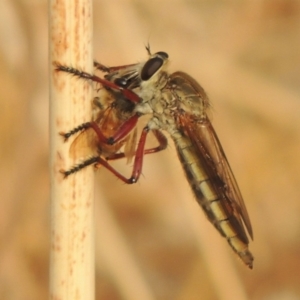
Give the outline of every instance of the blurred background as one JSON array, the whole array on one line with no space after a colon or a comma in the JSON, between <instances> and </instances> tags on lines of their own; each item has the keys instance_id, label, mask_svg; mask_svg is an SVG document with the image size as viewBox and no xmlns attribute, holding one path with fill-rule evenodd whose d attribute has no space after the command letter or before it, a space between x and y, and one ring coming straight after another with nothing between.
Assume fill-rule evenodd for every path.
<instances>
[{"instance_id":1,"label":"blurred background","mask_svg":"<svg viewBox=\"0 0 300 300\"><path fill-rule=\"evenodd\" d=\"M96 173L96 229L97 237L96 260L96 299L116 300L121 299L231 299L300 300L300 66L300 0L255 0L141 1L94 0L94 56L101 63L111 66L139 62L148 57L144 46L150 42L152 52L165 51L171 57L170 71L182 70L194 77L206 90L212 103L213 124L225 151L241 190L251 219L254 232L254 241L249 244L255 258L253 270L248 270L230 249L226 242L205 218L193 197L178 160L171 139L167 150L146 157L142 177L135 186L127 186L103 168ZM48 136L48 27L47 2L43 0L1 0L0 5L0 137L1 141L0 196L0 299L48 299L50 206L49 201ZM132 166L120 161L113 164L124 174L130 174ZM149 145L156 141L150 138Z\"/></svg>"}]
</instances>

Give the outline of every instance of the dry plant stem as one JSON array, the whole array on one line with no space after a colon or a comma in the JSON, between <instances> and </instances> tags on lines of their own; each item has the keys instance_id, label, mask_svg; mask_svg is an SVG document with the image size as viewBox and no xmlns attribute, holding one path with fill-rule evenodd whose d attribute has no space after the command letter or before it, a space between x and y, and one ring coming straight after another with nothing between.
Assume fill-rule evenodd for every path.
<instances>
[{"instance_id":1,"label":"dry plant stem","mask_svg":"<svg viewBox=\"0 0 300 300\"><path fill-rule=\"evenodd\" d=\"M50 55L49 59L50 75L50 147L51 197L51 254L50 277L50 299L80 299L89 300L94 299L94 273L94 201L93 172L92 168L87 168L65 179L58 170L65 169L74 164L69 155L70 142L64 142L59 132L69 130L79 124L91 120L91 112L92 87L90 83L77 80L66 74L56 72L53 65L54 61L90 72L93 70L92 39L92 2L88 0L49 0L49 33Z\"/></svg>"}]
</instances>

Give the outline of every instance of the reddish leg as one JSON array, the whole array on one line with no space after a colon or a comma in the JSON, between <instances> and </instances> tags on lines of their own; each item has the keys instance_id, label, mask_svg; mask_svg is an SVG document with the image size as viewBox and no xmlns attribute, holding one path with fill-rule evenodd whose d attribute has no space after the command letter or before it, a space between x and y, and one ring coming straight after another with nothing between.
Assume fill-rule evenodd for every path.
<instances>
[{"instance_id":1,"label":"reddish leg","mask_svg":"<svg viewBox=\"0 0 300 300\"><path fill-rule=\"evenodd\" d=\"M55 65L57 71L61 71L65 72L70 73L81 78L94 81L99 83L106 87L120 91L125 98L133 102L133 103L137 103L141 102L141 100L139 96L135 93L129 89L124 88L108 80L99 77L95 75L90 74L86 72L81 71L74 68L61 65L57 62L53 64Z\"/></svg>"},{"instance_id":2,"label":"reddish leg","mask_svg":"<svg viewBox=\"0 0 300 300\"><path fill-rule=\"evenodd\" d=\"M114 174L115 176L124 182L124 183L129 184L136 183L131 180L132 176L129 178L127 178L120 173L114 168L104 159L100 157L98 157L98 160L96 164L95 165L96 168L99 168L100 165L104 167Z\"/></svg>"},{"instance_id":3,"label":"reddish leg","mask_svg":"<svg viewBox=\"0 0 300 300\"><path fill-rule=\"evenodd\" d=\"M166 149L166 148L168 144L167 138L165 136L161 131L157 130L152 130L153 133L159 143L159 145L158 146L153 148L147 149L144 152L144 154L150 154L158 152L163 150Z\"/></svg>"},{"instance_id":4,"label":"reddish leg","mask_svg":"<svg viewBox=\"0 0 300 300\"><path fill-rule=\"evenodd\" d=\"M87 122L85 123L84 123L80 125L65 133L66 132L59 132L60 135L64 137L65 141L67 141L69 137L70 137L80 131L86 130L87 129L91 127L91 122Z\"/></svg>"},{"instance_id":5,"label":"reddish leg","mask_svg":"<svg viewBox=\"0 0 300 300\"><path fill-rule=\"evenodd\" d=\"M109 73L110 71L110 67L107 67L96 61L94 61L94 66L96 69L106 73Z\"/></svg>"},{"instance_id":6,"label":"reddish leg","mask_svg":"<svg viewBox=\"0 0 300 300\"><path fill-rule=\"evenodd\" d=\"M142 171L143 160L143 156L147 154L151 154L165 149L167 145L167 140L165 136L158 130L154 130L153 132L155 136L159 142L159 146L149 149L144 150L147 135L149 131L148 127L145 127L141 135L135 156L134 164L132 174L130 178L127 178L120 173L107 162L107 160L113 160L126 157L124 153L118 153L111 157L106 160L99 156L90 158L80 164L75 166L69 170L65 171L61 170L61 174L62 173L67 177L72 174L77 172L86 167L93 164L94 164L98 169L100 165L104 167L114 174L117 177L125 183L129 184L136 183L138 180Z\"/></svg>"},{"instance_id":7,"label":"reddish leg","mask_svg":"<svg viewBox=\"0 0 300 300\"><path fill-rule=\"evenodd\" d=\"M110 73L116 71L129 67L135 66L137 64L132 64L119 66L111 67L107 67L100 63L96 61L94 61L94 67L99 70L106 73Z\"/></svg>"},{"instance_id":8,"label":"reddish leg","mask_svg":"<svg viewBox=\"0 0 300 300\"><path fill-rule=\"evenodd\" d=\"M136 125L140 115L141 114L137 113L136 114L132 116L122 124L114 134L114 135L110 137L107 139L107 143L111 145L121 140L130 132L131 132Z\"/></svg>"},{"instance_id":9,"label":"reddish leg","mask_svg":"<svg viewBox=\"0 0 300 300\"><path fill-rule=\"evenodd\" d=\"M130 178L127 179L113 168L105 161L101 159L102 161L96 164L96 168L98 164L105 166L108 169L120 179L125 183L129 184L136 183L138 180L142 171L143 159L144 155L146 138L149 132L149 128L146 126L143 130L141 135L135 155L133 170Z\"/></svg>"},{"instance_id":10,"label":"reddish leg","mask_svg":"<svg viewBox=\"0 0 300 300\"><path fill-rule=\"evenodd\" d=\"M134 164L132 174L128 182L129 183L136 183L138 180L142 171L143 161L144 155L144 151L146 140L146 138L149 132L149 128L146 126L143 130L139 141L135 156Z\"/></svg>"},{"instance_id":11,"label":"reddish leg","mask_svg":"<svg viewBox=\"0 0 300 300\"><path fill-rule=\"evenodd\" d=\"M117 177L124 182L128 184L132 184L131 179L128 179L112 167L106 160L99 156L95 157L93 157L89 159L88 159L80 164L77 165L66 171L62 170L59 171L66 177L77 172L86 167L93 164L94 164L98 169L100 164L101 165L110 171Z\"/></svg>"},{"instance_id":12,"label":"reddish leg","mask_svg":"<svg viewBox=\"0 0 300 300\"><path fill-rule=\"evenodd\" d=\"M163 133L157 130L153 130L153 133L157 140L158 140L159 144L158 146L153 148L147 149L144 150L144 155L151 154L161 151L165 149L166 149L167 145L168 144L167 139L163 134ZM123 153L117 153L105 159L108 160L115 160L123 158L125 158L125 153L121 152ZM135 154L136 156L136 153Z\"/></svg>"},{"instance_id":13,"label":"reddish leg","mask_svg":"<svg viewBox=\"0 0 300 300\"><path fill-rule=\"evenodd\" d=\"M76 127L70 131L66 133L60 133L65 139L66 140L71 136L80 131L85 130L89 128L93 129L97 135L99 142L106 144L112 145L121 140L136 126L138 119L140 115L139 114L135 114L123 123L118 129L113 136L109 137L108 138L104 136L100 128L97 123L93 121L84 123Z\"/></svg>"},{"instance_id":14,"label":"reddish leg","mask_svg":"<svg viewBox=\"0 0 300 300\"><path fill-rule=\"evenodd\" d=\"M64 176L65 178L72 174L76 173L77 172L90 165L98 163L99 159L98 155L97 157L92 157L86 160L79 164L74 166L70 169L66 171L64 170L60 170L60 171Z\"/></svg>"}]
</instances>

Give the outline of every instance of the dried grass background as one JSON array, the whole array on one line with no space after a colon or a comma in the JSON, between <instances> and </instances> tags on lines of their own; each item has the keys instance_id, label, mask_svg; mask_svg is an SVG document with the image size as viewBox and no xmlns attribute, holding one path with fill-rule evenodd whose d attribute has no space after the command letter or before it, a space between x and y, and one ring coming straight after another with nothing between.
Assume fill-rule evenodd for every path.
<instances>
[{"instance_id":1,"label":"dried grass background","mask_svg":"<svg viewBox=\"0 0 300 300\"><path fill-rule=\"evenodd\" d=\"M291 300L300 299L300 86L300 0L291 0L137 1L95 0L94 5L94 53L97 60L110 66L137 62L146 58L145 44L150 43L153 51L167 51L171 60L170 71L182 70L193 76L205 89L209 95L213 106L213 123L227 155L245 200L254 229L254 240L249 246L255 257L253 271L246 269L206 219L193 198L178 161L171 141L166 151L146 157L142 177L135 186L126 186L103 168L98 171L96 177L97 187L96 208L97 238L96 299L116 300L121 299L238 299ZM49 245L48 96L48 54L47 1L23 0L2 0L0 4L0 129L1 157L0 180L1 195L0 220L0 299L44 299L48 298ZM126 174L130 173L130 166L118 162L113 164ZM98 199L105 197L105 203Z\"/></svg>"}]
</instances>

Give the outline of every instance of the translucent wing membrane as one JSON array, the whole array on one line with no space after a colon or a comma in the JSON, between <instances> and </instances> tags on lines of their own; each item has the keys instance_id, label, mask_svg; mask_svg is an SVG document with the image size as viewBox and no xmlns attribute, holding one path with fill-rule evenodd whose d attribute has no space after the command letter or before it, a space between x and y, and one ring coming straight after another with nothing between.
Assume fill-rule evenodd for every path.
<instances>
[{"instance_id":1,"label":"translucent wing membrane","mask_svg":"<svg viewBox=\"0 0 300 300\"><path fill-rule=\"evenodd\" d=\"M69 150L70 155L75 161L79 161L87 158L93 156L98 156L97 138L96 134L93 129L89 128L79 134L72 143Z\"/></svg>"},{"instance_id":2,"label":"translucent wing membrane","mask_svg":"<svg viewBox=\"0 0 300 300\"><path fill-rule=\"evenodd\" d=\"M219 140L211 123L207 115L207 111L209 104L206 94L200 85L192 78L188 75L182 72L177 72L170 75L167 88L172 95L172 103L176 103L176 109L173 111L178 132L172 135L176 145L178 154L195 195L199 203L203 208L208 218L228 241L233 249L251 269L253 258L247 247L249 242L244 226L245 226L250 237L253 238L253 233L249 217L242 197L233 174Z\"/></svg>"},{"instance_id":3,"label":"translucent wing membrane","mask_svg":"<svg viewBox=\"0 0 300 300\"><path fill-rule=\"evenodd\" d=\"M229 164L218 138L209 120L209 119L198 121L193 119L194 116L189 115L187 116L181 117L180 121L185 127L185 131L194 146L200 157L202 157L205 162L207 172L212 181L214 187L218 192L222 194L224 201L228 201L233 213L238 221L239 226L238 231L242 235L245 242L248 242L243 226L244 223L251 238L253 238L252 228L250 221L244 202Z\"/></svg>"}]
</instances>

